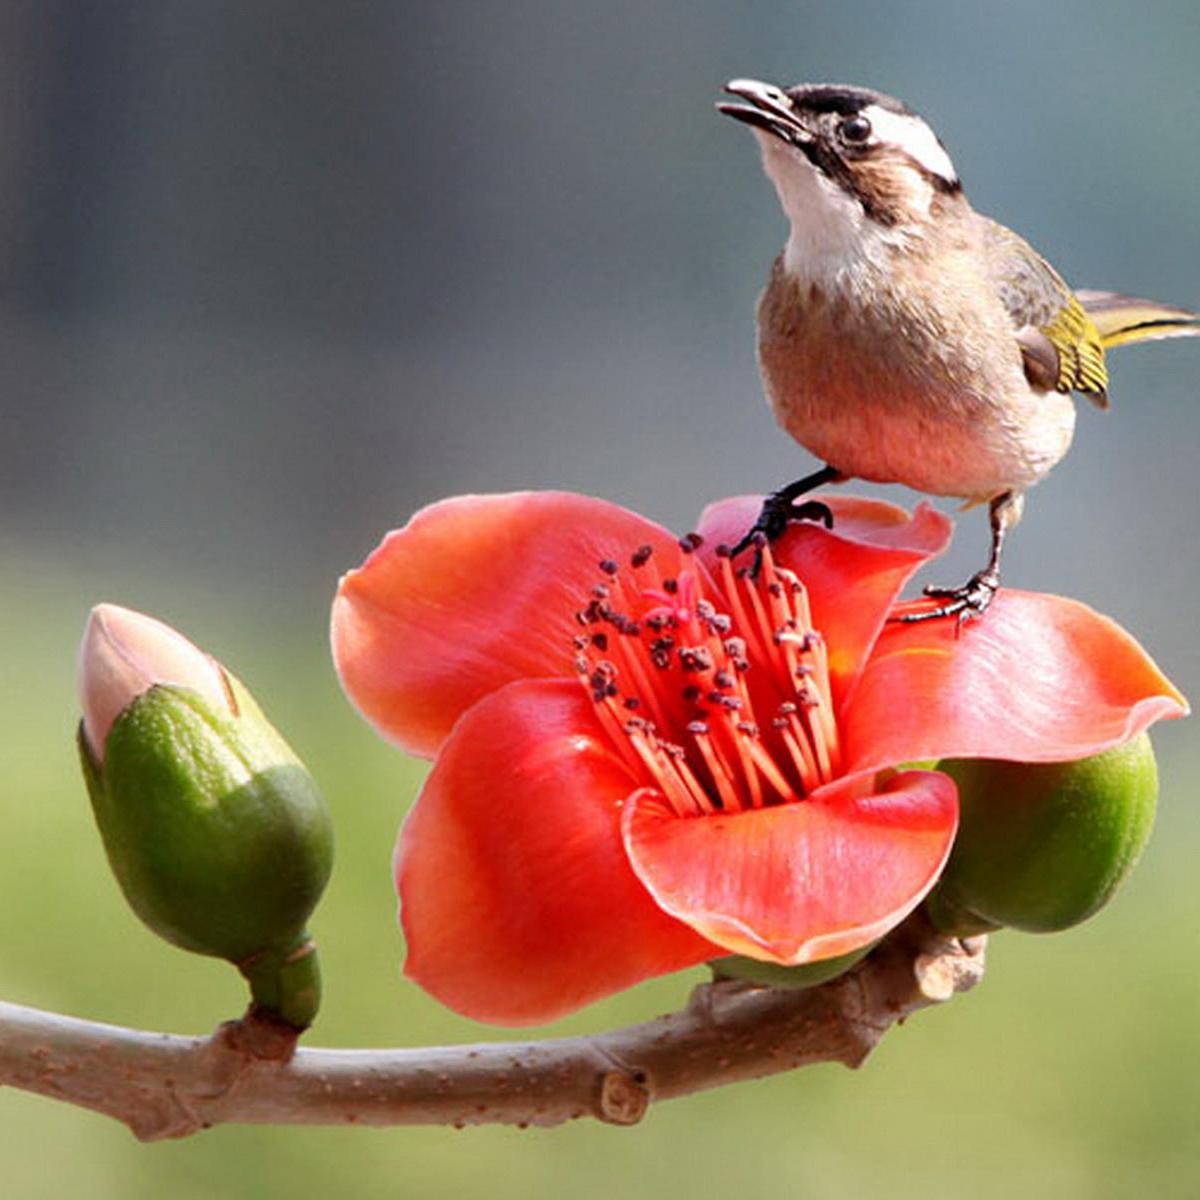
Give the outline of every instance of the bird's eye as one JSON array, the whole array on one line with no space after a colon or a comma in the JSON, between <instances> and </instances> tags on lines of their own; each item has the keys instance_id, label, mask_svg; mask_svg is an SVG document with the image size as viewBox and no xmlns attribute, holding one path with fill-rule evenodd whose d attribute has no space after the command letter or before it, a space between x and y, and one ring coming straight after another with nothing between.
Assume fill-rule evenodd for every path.
<instances>
[{"instance_id":1,"label":"bird's eye","mask_svg":"<svg viewBox=\"0 0 1200 1200\"><path fill-rule=\"evenodd\" d=\"M856 115L842 122L840 126L840 133L843 140L850 143L863 143L870 137L872 130L871 122L865 117L861 115Z\"/></svg>"}]
</instances>

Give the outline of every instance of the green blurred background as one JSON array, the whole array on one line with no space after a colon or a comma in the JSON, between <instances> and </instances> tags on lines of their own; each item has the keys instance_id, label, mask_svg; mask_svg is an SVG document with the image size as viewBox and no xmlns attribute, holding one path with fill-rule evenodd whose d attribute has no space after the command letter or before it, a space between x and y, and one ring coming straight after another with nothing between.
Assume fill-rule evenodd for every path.
<instances>
[{"instance_id":1,"label":"green blurred background","mask_svg":"<svg viewBox=\"0 0 1200 1200\"><path fill-rule=\"evenodd\" d=\"M199 1033L241 1009L242 987L223 965L174 952L135 923L108 875L73 759L73 657L87 607L107 598L160 614L224 659L246 680L325 785L339 831L339 863L315 925L327 974L327 1001L312 1042L362 1047L491 1037L403 983L388 864L394 834L421 772L374 738L343 702L327 662L325 623L335 578L420 504L452 492L554 485L607 494L683 529L708 498L781 484L810 463L774 429L760 397L752 351L752 303L784 230L746 132L711 111L720 83L732 75L861 81L905 97L940 130L977 206L1028 235L1074 281L1200 305L1199 6L1169 2L746 4L720 0L587 3L164 3L0 2L0 373L0 743L6 756L0 815L0 997L102 1020ZM1056 937L997 936L983 988L894 1032L861 1072L822 1068L662 1106L634 1131L580 1124L556 1131L217 1129L185 1142L142 1146L110 1121L17 1092L0 1092L0 1196L39 1197L511 1196L1119 1197L1200 1194L1200 899L1196 729L1182 722L1158 731L1164 789L1156 838L1125 892L1090 925ZM1127 624L1191 696L1200 695L1195 475L1200 438L1200 347L1180 343L1118 353L1108 416L1082 411L1075 453L1033 496L1008 560L1008 583L1077 595ZM560 1030L598 1030L677 1006L692 978L658 981L560 1024ZM984 521L971 513L939 578L965 574L982 558Z\"/></svg>"}]
</instances>

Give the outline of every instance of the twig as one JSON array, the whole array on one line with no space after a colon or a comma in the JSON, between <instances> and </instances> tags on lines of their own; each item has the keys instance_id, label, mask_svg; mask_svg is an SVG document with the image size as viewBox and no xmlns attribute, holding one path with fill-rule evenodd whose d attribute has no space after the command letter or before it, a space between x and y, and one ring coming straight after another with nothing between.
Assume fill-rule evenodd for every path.
<instances>
[{"instance_id":1,"label":"twig","mask_svg":"<svg viewBox=\"0 0 1200 1200\"><path fill-rule=\"evenodd\" d=\"M294 1039L253 1013L204 1039L143 1032L0 1003L0 1082L94 1110L121 1120L142 1140L181 1137L224 1122L375 1125L495 1123L548 1126L586 1115L621 1126L638 1122L652 1102L831 1060L858 1067L894 1022L975 985L984 973L984 940L940 939L923 922L911 920L848 974L817 988L794 992L723 982L698 986L685 1009L643 1024L591 1037L390 1050L294 1049Z\"/></svg>"}]
</instances>

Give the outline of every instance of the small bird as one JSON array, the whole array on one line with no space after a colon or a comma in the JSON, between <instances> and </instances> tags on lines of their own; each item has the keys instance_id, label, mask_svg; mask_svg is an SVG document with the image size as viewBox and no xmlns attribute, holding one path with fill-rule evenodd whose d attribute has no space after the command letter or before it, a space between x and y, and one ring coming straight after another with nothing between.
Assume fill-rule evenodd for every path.
<instances>
[{"instance_id":1,"label":"small bird","mask_svg":"<svg viewBox=\"0 0 1200 1200\"><path fill-rule=\"evenodd\" d=\"M1024 493L1047 474L1069 449L1075 424L1074 391L1107 408L1105 350L1124 343L1200 333L1200 315L1112 292L1075 290L1018 234L973 211L943 143L922 118L893 97L855 85L807 84L786 88L739 78L724 89L742 102L720 102L718 110L752 127L791 230L758 305L758 354L768 399L780 425L827 466L768 497L758 521L732 553L780 535L792 519L832 520L826 505L797 499L821 484L859 478L990 505L991 551L987 565L960 587L925 589L938 603L905 619L956 617L961 622L984 612L998 588L1003 539L1022 514Z\"/></svg>"}]
</instances>

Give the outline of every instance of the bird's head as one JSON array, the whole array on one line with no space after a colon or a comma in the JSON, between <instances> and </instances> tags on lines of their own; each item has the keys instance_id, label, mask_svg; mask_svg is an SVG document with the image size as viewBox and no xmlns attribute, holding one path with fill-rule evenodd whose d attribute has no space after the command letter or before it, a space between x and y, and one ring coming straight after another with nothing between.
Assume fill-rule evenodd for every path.
<instances>
[{"instance_id":1,"label":"bird's head","mask_svg":"<svg viewBox=\"0 0 1200 1200\"><path fill-rule=\"evenodd\" d=\"M719 103L718 110L751 126L759 139L766 171L774 183L794 233L814 249L849 248L855 238L918 232L961 194L961 186L948 153L927 123L900 101L869 89L849 85L804 84L786 89L757 80L739 79L728 82L724 90L741 101Z\"/></svg>"}]
</instances>

